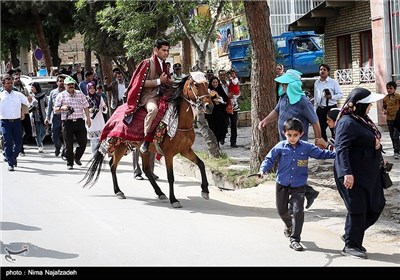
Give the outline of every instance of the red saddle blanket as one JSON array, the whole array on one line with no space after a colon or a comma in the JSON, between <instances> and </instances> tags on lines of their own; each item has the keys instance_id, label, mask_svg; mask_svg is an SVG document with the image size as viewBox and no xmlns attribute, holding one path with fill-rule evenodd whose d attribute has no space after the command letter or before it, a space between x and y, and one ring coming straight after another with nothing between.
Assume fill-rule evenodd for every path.
<instances>
[{"instance_id":1,"label":"red saddle blanket","mask_svg":"<svg viewBox=\"0 0 400 280\"><path fill-rule=\"evenodd\" d=\"M105 125L101 134L100 141L102 141L105 139L115 137L130 141L144 141L144 120L148 112L141 106L134 114L132 122L127 126L123 121L125 116L125 112L128 107L126 103L124 104L118 107L109 119ZM151 129L152 133L145 139L151 142L154 136L155 129L161 120L167 110L168 104L164 98L160 98L158 105L158 113L152 124Z\"/></svg>"}]
</instances>

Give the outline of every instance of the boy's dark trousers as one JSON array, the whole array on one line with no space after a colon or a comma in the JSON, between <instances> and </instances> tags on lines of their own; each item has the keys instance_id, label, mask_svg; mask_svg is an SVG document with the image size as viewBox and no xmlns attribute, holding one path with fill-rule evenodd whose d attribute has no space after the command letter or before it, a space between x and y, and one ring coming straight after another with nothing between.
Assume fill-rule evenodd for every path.
<instances>
[{"instance_id":1,"label":"boy's dark trousers","mask_svg":"<svg viewBox=\"0 0 400 280\"><path fill-rule=\"evenodd\" d=\"M292 232L290 238L290 242L297 241L295 242L300 242L301 240L300 236L301 234L304 221L304 201L306 186L298 187L294 188L281 185L278 183L276 183L276 203L277 211L282 220L287 227L292 227ZM292 214L289 213L289 203L293 206Z\"/></svg>"}]
</instances>

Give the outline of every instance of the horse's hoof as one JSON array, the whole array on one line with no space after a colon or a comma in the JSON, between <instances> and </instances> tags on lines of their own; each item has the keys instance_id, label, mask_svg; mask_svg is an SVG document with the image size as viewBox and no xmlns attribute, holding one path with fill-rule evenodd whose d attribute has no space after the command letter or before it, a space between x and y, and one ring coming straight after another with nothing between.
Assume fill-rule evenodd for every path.
<instances>
[{"instance_id":1,"label":"horse's hoof","mask_svg":"<svg viewBox=\"0 0 400 280\"><path fill-rule=\"evenodd\" d=\"M116 197L119 199L126 199L126 198L123 192L118 192L117 194L116 192Z\"/></svg>"},{"instance_id":2,"label":"horse's hoof","mask_svg":"<svg viewBox=\"0 0 400 280\"><path fill-rule=\"evenodd\" d=\"M181 206L180 202L174 202L173 204L172 202L172 207L175 208L182 208L182 204Z\"/></svg>"},{"instance_id":3,"label":"horse's hoof","mask_svg":"<svg viewBox=\"0 0 400 280\"><path fill-rule=\"evenodd\" d=\"M201 195L204 199L209 200L209 193L201 192Z\"/></svg>"},{"instance_id":4,"label":"horse's hoof","mask_svg":"<svg viewBox=\"0 0 400 280\"><path fill-rule=\"evenodd\" d=\"M160 195L158 198L161 200L166 200L167 198L168 197L164 194Z\"/></svg>"}]
</instances>

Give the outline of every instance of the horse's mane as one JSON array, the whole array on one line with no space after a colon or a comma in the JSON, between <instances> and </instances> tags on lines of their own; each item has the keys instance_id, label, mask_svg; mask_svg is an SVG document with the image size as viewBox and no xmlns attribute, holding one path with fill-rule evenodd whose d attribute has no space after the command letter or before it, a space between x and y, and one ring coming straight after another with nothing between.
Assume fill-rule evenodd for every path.
<instances>
[{"instance_id":1,"label":"horse's mane","mask_svg":"<svg viewBox=\"0 0 400 280\"><path fill-rule=\"evenodd\" d=\"M168 100L168 102L173 104L175 107L177 111L178 114L179 112L179 106L181 102L183 99L183 90L186 82L189 78L190 76L189 75L182 78L179 82L175 82L163 85L160 88L160 92L162 96L166 96Z\"/></svg>"},{"instance_id":2,"label":"horse's mane","mask_svg":"<svg viewBox=\"0 0 400 280\"><path fill-rule=\"evenodd\" d=\"M179 105L183 99L183 92L184 86L186 82L189 78L189 76L185 76L184 78L177 83L173 83L172 86L173 91L172 94L171 101L169 102L172 102L177 110L178 110L177 112L179 113Z\"/></svg>"}]
</instances>

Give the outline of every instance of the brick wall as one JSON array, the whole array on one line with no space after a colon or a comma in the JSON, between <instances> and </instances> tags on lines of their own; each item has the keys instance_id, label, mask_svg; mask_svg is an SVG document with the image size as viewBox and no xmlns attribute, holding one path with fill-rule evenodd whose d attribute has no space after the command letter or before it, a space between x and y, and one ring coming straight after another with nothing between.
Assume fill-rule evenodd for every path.
<instances>
[{"instance_id":1,"label":"brick wall","mask_svg":"<svg viewBox=\"0 0 400 280\"><path fill-rule=\"evenodd\" d=\"M330 76L334 79L334 73L338 68L338 61L337 57L338 53L337 46L337 36L346 35L350 34L351 41L353 80L352 84L341 85L341 88L344 94L344 98L338 104L343 104L350 91L356 87L362 87L375 92L375 83L360 83L360 43L359 32L369 30L371 30L371 24L370 17L371 19L370 5L369 1L356 1L354 7L344 8L340 10L340 16L335 18L327 18L325 29L325 37L324 41L325 47L325 61L331 68Z\"/></svg>"}]
</instances>

